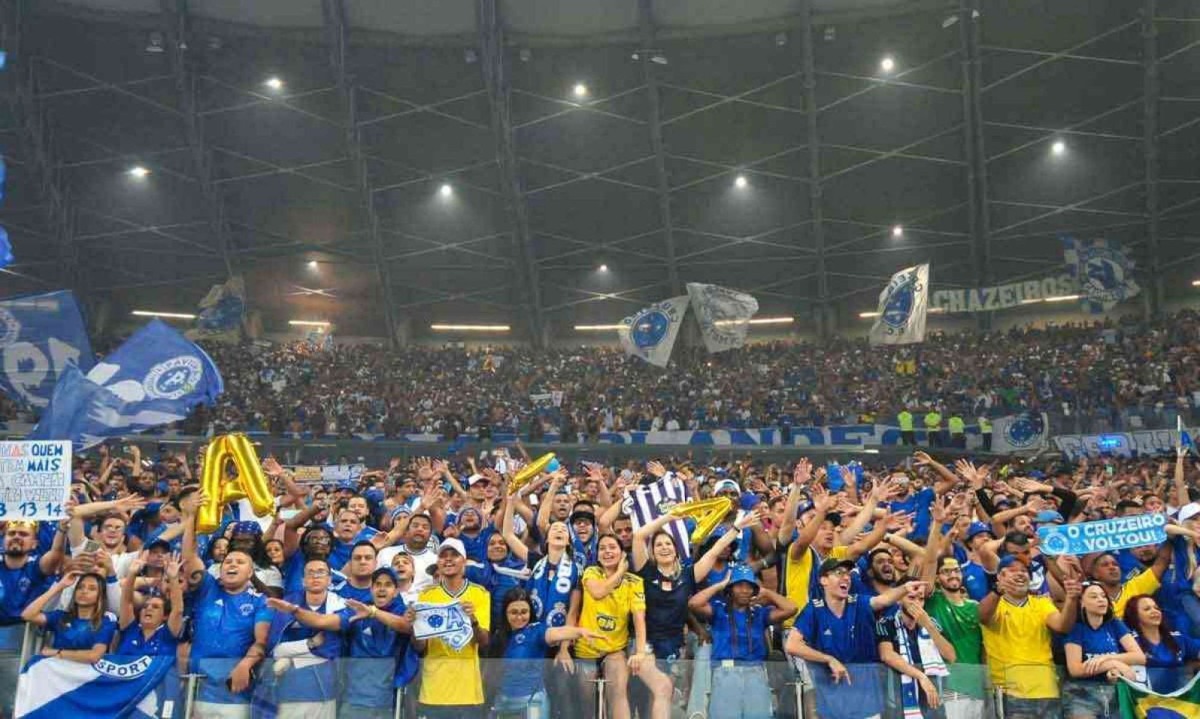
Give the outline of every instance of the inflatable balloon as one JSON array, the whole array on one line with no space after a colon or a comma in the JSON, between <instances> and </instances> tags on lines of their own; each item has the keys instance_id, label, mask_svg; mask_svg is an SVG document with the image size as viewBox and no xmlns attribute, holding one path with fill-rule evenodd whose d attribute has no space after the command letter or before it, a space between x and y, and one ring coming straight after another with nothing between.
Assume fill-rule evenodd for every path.
<instances>
[{"instance_id":1,"label":"inflatable balloon","mask_svg":"<svg viewBox=\"0 0 1200 719\"><path fill-rule=\"evenodd\" d=\"M554 453L547 453L526 465L515 474L510 481L509 491L510 496L514 494L544 471L546 471L549 465L552 461L556 461Z\"/></svg>"},{"instance_id":2,"label":"inflatable balloon","mask_svg":"<svg viewBox=\"0 0 1200 719\"><path fill-rule=\"evenodd\" d=\"M228 504L243 499L248 499L256 516L261 517L269 516L274 510L274 496L253 446L245 434L233 434L215 437L205 451L201 483L201 487L207 499L197 512L197 533L210 533L216 531L220 525L224 507ZM231 479L227 473L227 466L231 461L236 471L236 476Z\"/></svg>"},{"instance_id":3,"label":"inflatable balloon","mask_svg":"<svg viewBox=\"0 0 1200 719\"><path fill-rule=\"evenodd\" d=\"M690 536L691 543L698 545L703 543L710 533L720 524L722 520L733 508L733 500L727 497L718 497L709 499L697 500L676 505L669 510L670 514L677 517L690 517L695 520L696 526Z\"/></svg>"}]
</instances>

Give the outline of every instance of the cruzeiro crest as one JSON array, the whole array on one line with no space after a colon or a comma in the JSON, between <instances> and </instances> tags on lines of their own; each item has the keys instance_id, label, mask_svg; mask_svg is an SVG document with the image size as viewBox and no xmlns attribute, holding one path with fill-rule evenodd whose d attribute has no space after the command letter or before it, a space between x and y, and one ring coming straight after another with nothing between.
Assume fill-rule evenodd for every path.
<instances>
[{"instance_id":1,"label":"cruzeiro crest","mask_svg":"<svg viewBox=\"0 0 1200 719\"><path fill-rule=\"evenodd\" d=\"M1076 280L1092 311L1099 312L1110 309L1117 304L1138 294L1140 289L1133 275L1134 263L1121 247L1106 240L1084 241L1064 237L1064 258L1070 273Z\"/></svg>"},{"instance_id":2,"label":"cruzeiro crest","mask_svg":"<svg viewBox=\"0 0 1200 719\"><path fill-rule=\"evenodd\" d=\"M1009 444L1015 448L1020 449L1030 448L1040 443L1045 433L1045 424L1041 413L1031 412L1025 412L1013 418L1005 428L1005 437Z\"/></svg>"},{"instance_id":3,"label":"cruzeiro crest","mask_svg":"<svg viewBox=\"0 0 1200 719\"><path fill-rule=\"evenodd\" d=\"M914 267L913 271L895 278L886 289L886 296L880 318L889 334L904 331L908 325L915 306L917 294L923 290L918 280L918 273Z\"/></svg>"},{"instance_id":4,"label":"cruzeiro crest","mask_svg":"<svg viewBox=\"0 0 1200 719\"><path fill-rule=\"evenodd\" d=\"M176 400L193 391L199 384L203 376L203 366L198 358L190 356L179 356L157 364L151 368L142 384L147 396L156 399Z\"/></svg>"},{"instance_id":5,"label":"cruzeiro crest","mask_svg":"<svg viewBox=\"0 0 1200 719\"><path fill-rule=\"evenodd\" d=\"M673 324L678 321L675 307L670 303L659 303L646 308L630 318L625 320L629 328L629 336L635 347L641 350L651 350L667 339Z\"/></svg>"}]
</instances>

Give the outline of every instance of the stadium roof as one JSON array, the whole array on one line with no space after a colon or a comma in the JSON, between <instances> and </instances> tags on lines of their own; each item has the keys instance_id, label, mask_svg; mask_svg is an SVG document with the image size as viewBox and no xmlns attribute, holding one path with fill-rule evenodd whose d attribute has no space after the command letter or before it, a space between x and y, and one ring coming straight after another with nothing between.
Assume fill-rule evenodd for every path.
<instances>
[{"instance_id":1,"label":"stadium roof","mask_svg":"<svg viewBox=\"0 0 1200 719\"><path fill-rule=\"evenodd\" d=\"M330 320L345 334L381 335L390 323L425 335L431 322L505 323L524 336L537 324L555 336L571 335L575 324L609 323L694 281L715 282L755 293L765 315L792 315L809 324L822 304L851 324L894 270L931 259L935 286L960 287L1053 275L1061 266L1060 233L1115 239L1133 250L1147 287L1157 266L1169 297L1190 293L1200 207L1200 11L1184 0L1130 2L965 0L959 3L894 0L508 0L60 0L6 3L3 136L9 183L0 211L19 260L4 277L3 295L71 286L92 305L122 316L134 308L189 312L208 287L233 272L246 276L250 303L271 331L294 319Z\"/></svg>"}]
</instances>

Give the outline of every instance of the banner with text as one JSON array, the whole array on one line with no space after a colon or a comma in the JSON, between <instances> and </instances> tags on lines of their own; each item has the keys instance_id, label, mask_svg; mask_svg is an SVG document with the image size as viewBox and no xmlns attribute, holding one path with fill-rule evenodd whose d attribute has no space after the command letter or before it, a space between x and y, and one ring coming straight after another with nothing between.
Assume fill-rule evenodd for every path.
<instances>
[{"instance_id":1,"label":"banner with text","mask_svg":"<svg viewBox=\"0 0 1200 719\"><path fill-rule=\"evenodd\" d=\"M1065 273L1057 276L980 288L932 291L930 297L930 308L940 308L944 313L964 313L1000 310L1043 301L1047 298L1071 295L1078 291L1078 284L1071 275Z\"/></svg>"},{"instance_id":2,"label":"banner with text","mask_svg":"<svg viewBox=\"0 0 1200 719\"><path fill-rule=\"evenodd\" d=\"M1116 518L1105 520L1063 525L1042 526L1038 528L1039 548L1042 553L1049 555L1081 555L1102 552L1116 551L1148 545L1161 544L1166 541L1166 515L1157 513Z\"/></svg>"},{"instance_id":3,"label":"banner with text","mask_svg":"<svg viewBox=\"0 0 1200 719\"><path fill-rule=\"evenodd\" d=\"M1156 429L1158 430L1141 430L1132 432L1080 435L1061 435L1054 437L1054 443L1057 449L1072 460L1084 457L1098 457L1104 455L1128 458L1136 456L1150 456L1162 454L1173 454L1180 441L1180 434L1179 430ZM1183 429L1191 437L1197 437L1200 428L1195 427Z\"/></svg>"},{"instance_id":4,"label":"banner with text","mask_svg":"<svg viewBox=\"0 0 1200 719\"><path fill-rule=\"evenodd\" d=\"M67 518L64 505L69 496L72 476L72 442L65 440L15 441L0 442L0 520L57 521Z\"/></svg>"}]
</instances>

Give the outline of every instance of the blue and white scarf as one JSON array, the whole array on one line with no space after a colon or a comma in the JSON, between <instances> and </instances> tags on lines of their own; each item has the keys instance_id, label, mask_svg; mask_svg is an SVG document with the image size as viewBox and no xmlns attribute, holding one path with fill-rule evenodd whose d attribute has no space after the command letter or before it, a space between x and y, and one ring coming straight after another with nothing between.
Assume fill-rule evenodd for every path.
<instances>
[{"instance_id":1,"label":"blue and white scarf","mask_svg":"<svg viewBox=\"0 0 1200 719\"><path fill-rule=\"evenodd\" d=\"M923 627L917 626L917 649L921 660L917 662L909 642L908 631L904 624L902 610L895 615L897 642L897 652L910 664L919 669L929 677L946 677L949 673L937 647L928 631ZM919 696L919 688L915 679L906 675L900 674L901 696L904 719L923 719L921 708Z\"/></svg>"},{"instance_id":2,"label":"blue and white scarf","mask_svg":"<svg viewBox=\"0 0 1200 719\"><path fill-rule=\"evenodd\" d=\"M542 557L534 566L527 584L531 599L534 621L543 622L547 627L556 628L566 626L571 594L581 573L568 553L564 552L558 563L553 577L551 577L548 557Z\"/></svg>"}]
</instances>

